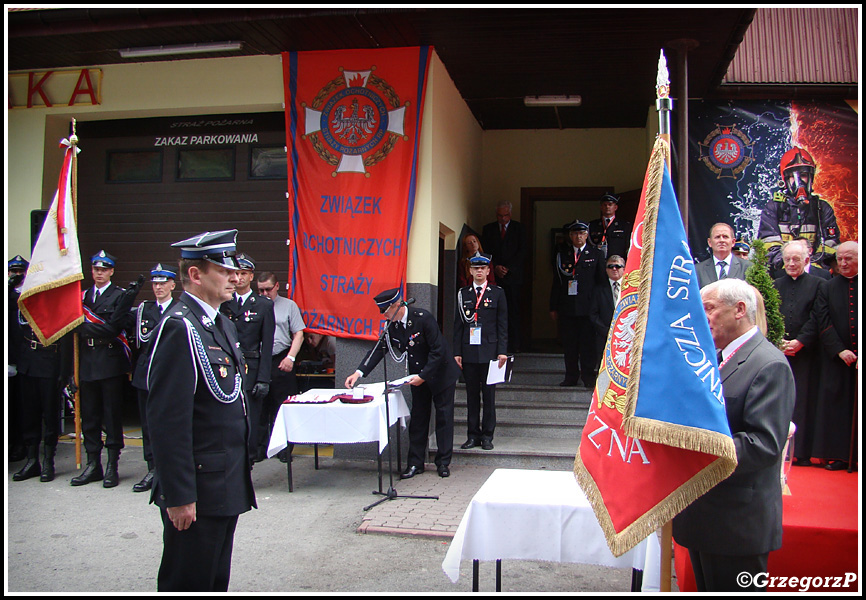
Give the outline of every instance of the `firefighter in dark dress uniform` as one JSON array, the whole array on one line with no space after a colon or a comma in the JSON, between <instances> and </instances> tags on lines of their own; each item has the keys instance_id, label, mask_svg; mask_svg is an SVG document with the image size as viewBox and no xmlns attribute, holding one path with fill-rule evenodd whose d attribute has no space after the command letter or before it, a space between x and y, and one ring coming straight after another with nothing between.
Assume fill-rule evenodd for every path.
<instances>
[{"instance_id":1,"label":"firefighter in dark dress uniform","mask_svg":"<svg viewBox=\"0 0 866 600\"><path fill-rule=\"evenodd\" d=\"M8 301L7 324L7 348L8 354L7 358L8 392L6 400L8 409L8 418L6 426L9 455L9 462L16 462L26 458L26 453L22 438L22 428L20 406L22 401L20 389L20 383L23 378L17 376L17 358L23 343L20 330L17 325L18 319L18 309L17 302L26 274L29 263L21 255L17 255L7 262L8 283L7 295Z\"/></svg>"},{"instance_id":2,"label":"firefighter in dark dress uniform","mask_svg":"<svg viewBox=\"0 0 866 600\"><path fill-rule=\"evenodd\" d=\"M157 580L159 592L226 592L229 582L234 534L239 515L256 506L249 460L249 422L243 383L244 361L233 323L218 311L221 304L231 298L237 279L238 266L234 258L237 230L204 233L173 245L181 250L179 273L185 291L154 331L147 373L148 396L146 413L155 469L151 498L161 509L164 549Z\"/></svg>"},{"instance_id":3,"label":"firefighter in dark dress uniform","mask_svg":"<svg viewBox=\"0 0 866 600\"><path fill-rule=\"evenodd\" d=\"M148 471L141 480L133 486L133 492L143 492L151 489L154 472L153 458L150 443L149 429L146 417L147 384L146 379L152 335L165 314L176 304L171 295L176 286L177 268L159 263L151 271L151 280L155 301L142 301L135 311L135 345L137 352L137 358L133 373L132 384L136 389L142 433L142 448Z\"/></svg>"},{"instance_id":4,"label":"firefighter in dark dress uniform","mask_svg":"<svg viewBox=\"0 0 866 600\"><path fill-rule=\"evenodd\" d=\"M493 450L493 439L496 422L495 407L495 385L487 385L487 377L490 361L497 360L500 368L507 362L508 328L507 301L503 289L487 283L491 259L489 255L477 253L469 259L469 269L474 281L458 292L453 338L455 359L462 370L466 386L468 412L467 441L461 445L461 449L469 449L480 445L484 450Z\"/></svg>"},{"instance_id":5,"label":"firefighter in dark dress uniform","mask_svg":"<svg viewBox=\"0 0 866 600\"><path fill-rule=\"evenodd\" d=\"M71 480L71 485L78 486L101 480L104 487L115 487L119 484L118 463L121 450L124 446L122 424L122 406L124 379L130 371L130 352L124 331L130 331L133 325L130 310L140 283L132 284L127 291L111 282L115 264L115 258L102 250L91 258L94 286L85 290L82 298L86 320L79 328L79 371L82 426L87 462L84 472ZM104 445L107 449L108 461L104 473L101 461L103 429L107 433Z\"/></svg>"},{"instance_id":6,"label":"firefighter in dark dress uniform","mask_svg":"<svg viewBox=\"0 0 866 600\"><path fill-rule=\"evenodd\" d=\"M16 299L10 298L10 311L14 312L16 322L10 323L9 340L17 345L14 354L17 373L16 378L20 389L15 397L10 385L10 400L19 400L17 422L25 448L27 461L21 469L12 476L13 481L22 481L38 476L41 482L51 482L55 476L54 459L60 431L61 387L72 375L72 335L65 335L48 346L42 344L18 308ZM10 272L21 269L21 283L27 264L19 255L8 264ZM43 445L41 456L39 450L41 440Z\"/></svg>"},{"instance_id":7,"label":"firefighter in dark dress uniform","mask_svg":"<svg viewBox=\"0 0 866 600\"><path fill-rule=\"evenodd\" d=\"M618 205L620 198L612 194L605 194L600 201L601 217L589 222L589 239L602 253L604 257L617 255L626 259L629 250L632 231L632 223L616 216Z\"/></svg>"},{"instance_id":8,"label":"firefighter in dark dress uniform","mask_svg":"<svg viewBox=\"0 0 866 600\"><path fill-rule=\"evenodd\" d=\"M255 459L259 439L262 433L261 416L264 401L269 391L271 376L273 345L276 325L273 300L251 289L255 268L255 262L248 254L238 253L235 257L240 268L237 274L238 282L233 298L223 303L219 310L235 324L243 354L246 362L245 389L252 424L251 449L250 455Z\"/></svg>"},{"instance_id":9,"label":"firefighter in dark dress uniform","mask_svg":"<svg viewBox=\"0 0 866 600\"><path fill-rule=\"evenodd\" d=\"M598 361L596 356L595 333L590 316L590 312L594 288L605 281L605 259L600 250L587 243L588 226L578 220L568 226L570 242L557 253L555 271L550 296L550 313L557 325L564 349L565 377L559 386L577 386L580 377L586 388L594 387Z\"/></svg>"},{"instance_id":10,"label":"firefighter in dark dress uniform","mask_svg":"<svg viewBox=\"0 0 866 600\"><path fill-rule=\"evenodd\" d=\"M409 308L403 301L401 289L389 289L376 296L374 300L387 321L391 324L386 334L364 358L356 371L346 379L345 386L351 390L359 378L368 375L388 352L397 363L408 359L408 372L413 375L409 383L412 387L412 404L410 412L408 466L400 478L407 479L424 472L425 457L431 406L436 408L435 434L437 441L437 452L434 460L440 477L450 477L450 464L453 450L454 396L456 384L460 371L433 315L426 310Z\"/></svg>"}]
</instances>

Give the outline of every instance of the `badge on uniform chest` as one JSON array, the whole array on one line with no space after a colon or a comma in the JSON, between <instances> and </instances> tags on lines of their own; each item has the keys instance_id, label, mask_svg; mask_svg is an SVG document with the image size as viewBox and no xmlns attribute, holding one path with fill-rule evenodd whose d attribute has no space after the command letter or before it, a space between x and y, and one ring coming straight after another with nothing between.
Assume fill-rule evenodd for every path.
<instances>
[{"instance_id":1,"label":"badge on uniform chest","mask_svg":"<svg viewBox=\"0 0 866 600\"><path fill-rule=\"evenodd\" d=\"M469 332L469 345L481 345L481 325L479 325L470 327Z\"/></svg>"},{"instance_id":2,"label":"badge on uniform chest","mask_svg":"<svg viewBox=\"0 0 866 600\"><path fill-rule=\"evenodd\" d=\"M575 279L573 279L568 281L568 295L572 296L576 296L578 293L578 281Z\"/></svg>"}]
</instances>

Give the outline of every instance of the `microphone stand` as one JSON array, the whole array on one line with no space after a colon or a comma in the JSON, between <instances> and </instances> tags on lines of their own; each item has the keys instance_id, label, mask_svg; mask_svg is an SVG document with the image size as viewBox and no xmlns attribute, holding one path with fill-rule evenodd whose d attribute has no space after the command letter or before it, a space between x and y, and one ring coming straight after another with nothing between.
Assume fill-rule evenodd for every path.
<instances>
[{"instance_id":1,"label":"microphone stand","mask_svg":"<svg viewBox=\"0 0 866 600\"><path fill-rule=\"evenodd\" d=\"M383 344L383 366L385 385L384 393L385 397L386 421L388 436L388 458L389 486L387 492L383 492L374 490L371 494L385 496L362 509L366 511L386 501L399 498L428 499L438 500L439 496L421 496L399 495L394 487L393 472L392 449L390 427L390 413L389 382L387 374L387 364L388 360L385 351L385 337L388 333L392 322L390 319L383 329L377 344ZM401 435L397 426L397 436ZM403 307L407 307L407 303L403 303Z\"/></svg>"}]
</instances>

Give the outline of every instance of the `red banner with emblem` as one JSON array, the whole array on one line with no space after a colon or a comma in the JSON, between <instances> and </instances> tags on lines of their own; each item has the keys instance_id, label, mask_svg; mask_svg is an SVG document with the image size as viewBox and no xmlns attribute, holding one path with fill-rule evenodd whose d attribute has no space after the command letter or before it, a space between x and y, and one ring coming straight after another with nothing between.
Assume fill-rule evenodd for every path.
<instances>
[{"instance_id":1,"label":"red banner with emblem","mask_svg":"<svg viewBox=\"0 0 866 600\"><path fill-rule=\"evenodd\" d=\"M288 161L288 195L291 244L289 274L292 298L298 303L309 331L346 338L377 339L381 316L372 298L382 290L405 287L409 233L416 191L420 128L431 49L427 47L283 53Z\"/></svg>"}]
</instances>

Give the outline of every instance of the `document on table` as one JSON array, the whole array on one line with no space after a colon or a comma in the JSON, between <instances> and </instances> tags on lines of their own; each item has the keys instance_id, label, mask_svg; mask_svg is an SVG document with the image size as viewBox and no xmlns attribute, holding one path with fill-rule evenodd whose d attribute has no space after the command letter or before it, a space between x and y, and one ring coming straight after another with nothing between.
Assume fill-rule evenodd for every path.
<instances>
[{"instance_id":1,"label":"document on table","mask_svg":"<svg viewBox=\"0 0 866 600\"><path fill-rule=\"evenodd\" d=\"M498 359L491 360L489 367L487 381L487 385L492 385L505 382L511 380L512 370L514 357L509 355L503 367L499 367L499 363Z\"/></svg>"}]
</instances>

